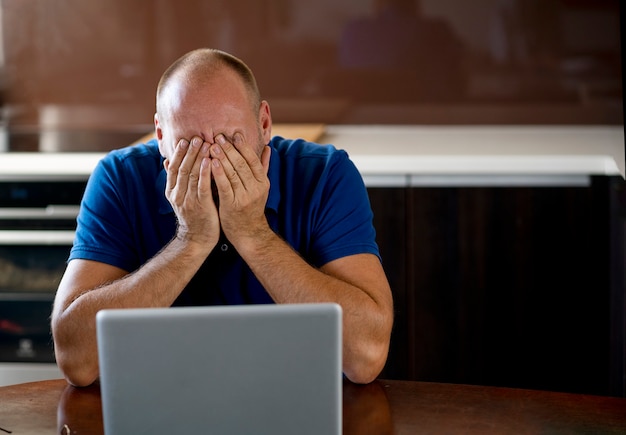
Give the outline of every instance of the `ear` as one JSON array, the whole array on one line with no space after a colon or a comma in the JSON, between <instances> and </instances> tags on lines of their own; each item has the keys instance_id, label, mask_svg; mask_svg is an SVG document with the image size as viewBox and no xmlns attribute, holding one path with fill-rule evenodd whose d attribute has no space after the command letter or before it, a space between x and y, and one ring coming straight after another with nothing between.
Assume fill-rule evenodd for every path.
<instances>
[{"instance_id":1,"label":"ear","mask_svg":"<svg viewBox=\"0 0 626 435\"><path fill-rule=\"evenodd\" d=\"M155 113L154 117L155 135L156 138L158 142L159 150L162 156L167 157L165 153L165 151L163 143L163 133L160 122L159 123L158 113Z\"/></svg>"},{"instance_id":2,"label":"ear","mask_svg":"<svg viewBox=\"0 0 626 435\"><path fill-rule=\"evenodd\" d=\"M270 142L272 135L271 131L272 127L272 121L270 109L268 101L263 100L261 103L259 113L259 123L261 127L264 143L267 144Z\"/></svg>"},{"instance_id":3,"label":"ear","mask_svg":"<svg viewBox=\"0 0 626 435\"><path fill-rule=\"evenodd\" d=\"M161 141L163 135L158 116L158 113L155 113L154 117L155 135L158 140Z\"/></svg>"}]
</instances>

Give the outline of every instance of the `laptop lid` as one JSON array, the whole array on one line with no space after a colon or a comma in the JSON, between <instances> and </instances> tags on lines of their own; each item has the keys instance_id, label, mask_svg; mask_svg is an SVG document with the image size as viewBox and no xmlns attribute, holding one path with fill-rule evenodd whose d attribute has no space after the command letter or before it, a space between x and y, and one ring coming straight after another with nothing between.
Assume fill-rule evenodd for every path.
<instances>
[{"instance_id":1,"label":"laptop lid","mask_svg":"<svg viewBox=\"0 0 626 435\"><path fill-rule=\"evenodd\" d=\"M270 434L339 434L341 430L342 396L342 361L341 308L335 304L278 304L264 305L143 309L101 310L97 315L97 334L104 427L107 434L239 433Z\"/></svg>"}]
</instances>

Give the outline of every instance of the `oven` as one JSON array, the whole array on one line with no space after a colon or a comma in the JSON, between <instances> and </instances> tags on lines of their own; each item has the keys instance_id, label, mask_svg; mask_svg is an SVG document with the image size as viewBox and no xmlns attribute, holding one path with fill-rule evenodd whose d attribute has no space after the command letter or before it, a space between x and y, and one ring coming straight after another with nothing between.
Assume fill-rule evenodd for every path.
<instances>
[{"instance_id":1,"label":"oven","mask_svg":"<svg viewBox=\"0 0 626 435\"><path fill-rule=\"evenodd\" d=\"M55 364L50 327L50 317L54 295L64 271L75 233L76 219L87 178L60 179L27 179L0 179L0 363L6 368L7 364L29 370L46 366L31 363L47 363L49 368ZM0 372L0 385L3 376Z\"/></svg>"}]
</instances>

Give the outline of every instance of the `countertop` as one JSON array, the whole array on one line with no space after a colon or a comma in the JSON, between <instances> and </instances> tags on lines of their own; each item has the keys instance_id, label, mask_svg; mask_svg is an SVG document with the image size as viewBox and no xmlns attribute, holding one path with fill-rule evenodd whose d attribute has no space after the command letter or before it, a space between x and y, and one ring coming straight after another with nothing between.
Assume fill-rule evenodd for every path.
<instances>
[{"instance_id":1,"label":"countertop","mask_svg":"<svg viewBox=\"0 0 626 435\"><path fill-rule=\"evenodd\" d=\"M626 167L624 153L624 130L622 126L408 126L374 125L370 126L298 124L294 125L275 125L272 133L288 137L299 137L325 144L330 143L347 151L362 175L367 185L376 186L419 185L508 185L585 184L591 175L626 176ZM7 152L0 155L0 178L42 177L87 177L105 152Z\"/></svg>"}]
</instances>

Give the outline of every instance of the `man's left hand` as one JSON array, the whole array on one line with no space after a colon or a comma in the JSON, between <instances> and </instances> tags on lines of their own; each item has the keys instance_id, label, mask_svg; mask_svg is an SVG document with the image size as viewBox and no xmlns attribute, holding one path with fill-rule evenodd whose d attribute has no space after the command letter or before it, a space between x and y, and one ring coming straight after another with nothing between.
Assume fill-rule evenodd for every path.
<instances>
[{"instance_id":1,"label":"man's left hand","mask_svg":"<svg viewBox=\"0 0 626 435\"><path fill-rule=\"evenodd\" d=\"M267 175L271 151L268 146L264 146L260 158L255 149L256 144L247 144L242 134L237 132L228 140L224 134L218 134L211 148L212 170L219 197L219 212L221 225L225 235L235 246L258 237L269 229L265 213L265 208L269 192L270 183Z\"/></svg>"}]
</instances>

